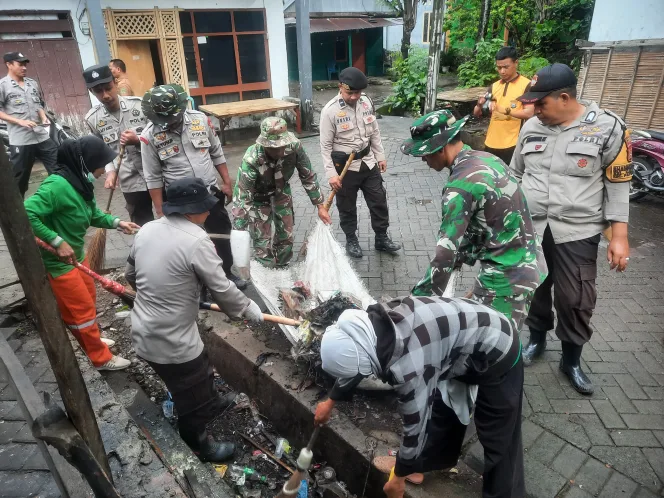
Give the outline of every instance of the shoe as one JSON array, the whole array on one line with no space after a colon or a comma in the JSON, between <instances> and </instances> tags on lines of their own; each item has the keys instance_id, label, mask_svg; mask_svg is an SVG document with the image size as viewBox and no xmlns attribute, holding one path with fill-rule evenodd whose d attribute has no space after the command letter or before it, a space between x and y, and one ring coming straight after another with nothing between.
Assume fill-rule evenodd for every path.
<instances>
[{"instance_id":1,"label":"shoe","mask_svg":"<svg viewBox=\"0 0 664 498\"><path fill-rule=\"evenodd\" d=\"M235 401L237 397L237 393L236 393L232 391L231 392L223 394L219 394L220 403L221 403L220 409L224 410L225 409L232 405Z\"/></svg>"},{"instance_id":2,"label":"shoe","mask_svg":"<svg viewBox=\"0 0 664 498\"><path fill-rule=\"evenodd\" d=\"M115 341L111 339L103 337L101 337L101 341L109 347L109 348L115 345Z\"/></svg>"},{"instance_id":3,"label":"shoe","mask_svg":"<svg viewBox=\"0 0 664 498\"><path fill-rule=\"evenodd\" d=\"M530 328L530 337L529 344L522 349L522 359L525 366L531 365L533 361L542 355L546 348L546 331L542 332Z\"/></svg>"},{"instance_id":4,"label":"shoe","mask_svg":"<svg viewBox=\"0 0 664 498\"><path fill-rule=\"evenodd\" d=\"M233 456L235 449L235 443L219 442L205 432L204 432L199 436L198 443L198 449L193 451L202 462L222 462L229 459Z\"/></svg>"},{"instance_id":5,"label":"shoe","mask_svg":"<svg viewBox=\"0 0 664 498\"><path fill-rule=\"evenodd\" d=\"M240 290L243 290L247 288L248 284L248 282L232 274L229 274L227 278L232 282L234 283L236 287Z\"/></svg>"},{"instance_id":6,"label":"shoe","mask_svg":"<svg viewBox=\"0 0 664 498\"><path fill-rule=\"evenodd\" d=\"M346 246L346 252L350 257L358 259L363 257L363 252L360 246L357 237L348 239L347 237Z\"/></svg>"},{"instance_id":7,"label":"shoe","mask_svg":"<svg viewBox=\"0 0 664 498\"><path fill-rule=\"evenodd\" d=\"M582 370L580 364L580 359L582 350L582 346L578 346L572 343L563 341L562 346L563 351L559 366L560 370L568 377L573 388L581 394L590 395L594 394L594 387L591 381Z\"/></svg>"},{"instance_id":8,"label":"shoe","mask_svg":"<svg viewBox=\"0 0 664 498\"><path fill-rule=\"evenodd\" d=\"M376 234L375 239L375 250L391 253L397 253L401 249L401 245L392 241L386 232L383 234Z\"/></svg>"},{"instance_id":9,"label":"shoe","mask_svg":"<svg viewBox=\"0 0 664 498\"><path fill-rule=\"evenodd\" d=\"M95 368L99 371L112 371L121 370L125 369L131 365L131 361L128 360L119 356L113 355L111 359L102 365Z\"/></svg>"}]
</instances>

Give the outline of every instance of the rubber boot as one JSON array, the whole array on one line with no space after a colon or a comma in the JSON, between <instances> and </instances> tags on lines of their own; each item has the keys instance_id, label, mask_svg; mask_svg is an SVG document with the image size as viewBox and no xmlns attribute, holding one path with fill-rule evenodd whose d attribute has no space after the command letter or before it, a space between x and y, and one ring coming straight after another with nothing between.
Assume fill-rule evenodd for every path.
<instances>
[{"instance_id":1,"label":"rubber boot","mask_svg":"<svg viewBox=\"0 0 664 498\"><path fill-rule=\"evenodd\" d=\"M572 386L578 392L582 394L589 395L593 394L594 390L594 386L582 370L580 365L580 361L582 350L582 346L578 346L570 342L562 341L562 355L560 363L560 369L569 379Z\"/></svg>"},{"instance_id":2,"label":"rubber boot","mask_svg":"<svg viewBox=\"0 0 664 498\"><path fill-rule=\"evenodd\" d=\"M542 332L530 328L530 339L528 345L522 348L522 359L525 366L531 365L534 360L542 355L546 348L546 331Z\"/></svg>"},{"instance_id":3,"label":"rubber boot","mask_svg":"<svg viewBox=\"0 0 664 498\"><path fill-rule=\"evenodd\" d=\"M392 254L397 252L401 249L401 245L392 241L387 233L379 234L377 233L375 237L375 249L379 251L387 252Z\"/></svg>"},{"instance_id":4,"label":"rubber boot","mask_svg":"<svg viewBox=\"0 0 664 498\"><path fill-rule=\"evenodd\" d=\"M235 449L234 443L222 442L218 442L205 431L198 435L198 449L193 451L202 462L222 462L229 459L233 456Z\"/></svg>"},{"instance_id":5,"label":"rubber boot","mask_svg":"<svg viewBox=\"0 0 664 498\"><path fill-rule=\"evenodd\" d=\"M358 240L356 236L352 237L347 236L346 243L346 251L349 256L353 258L357 258L358 259L363 257L363 252L361 248Z\"/></svg>"}]
</instances>

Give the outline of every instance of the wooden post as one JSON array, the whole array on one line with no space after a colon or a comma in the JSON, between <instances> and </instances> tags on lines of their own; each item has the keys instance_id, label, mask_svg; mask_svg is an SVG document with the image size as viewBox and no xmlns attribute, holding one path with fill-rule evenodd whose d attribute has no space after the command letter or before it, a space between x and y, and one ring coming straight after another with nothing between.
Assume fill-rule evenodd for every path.
<instances>
[{"instance_id":1,"label":"wooden post","mask_svg":"<svg viewBox=\"0 0 664 498\"><path fill-rule=\"evenodd\" d=\"M626 120L626 117L633 90L637 72L642 52L643 47L640 46L635 60L632 77L631 79L627 97L625 101L625 104L622 115L623 120Z\"/></svg>"},{"instance_id":2,"label":"wooden post","mask_svg":"<svg viewBox=\"0 0 664 498\"><path fill-rule=\"evenodd\" d=\"M442 29L445 5L445 0L434 0L433 4L431 37L430 42L428 62L428 72L427 85L424 109L425 114L434 111L436 106L437 83L439 71L442 35Z\"/></svg>"},{"instance_id":3,"label":"wooden post","mask_svg":"<svg viewBox=\"0 0 664 498\"><path fill-rule=\"evenodd\" d=\"M10 254L37 326L38 331L56 379L67 414L96 459L111 479L111 473L92 405L67 332L48 281L46 273L19 191L12 174L12 168L4 148L0 146L0 225Z\"/></svg>"},{"instance_id":4,"label":"wooden post","mask_svg":"<svg viewBox=\"0 0 664 498\"><path fill-rule=\"evenodd\" d=\"M311 36L310 31L310 17L309 0L295 0L296 6L296 31L300 94L300 106L302 129L310 131L313 126L313 104L312 71Z\"/></svg>"}]
</instances>

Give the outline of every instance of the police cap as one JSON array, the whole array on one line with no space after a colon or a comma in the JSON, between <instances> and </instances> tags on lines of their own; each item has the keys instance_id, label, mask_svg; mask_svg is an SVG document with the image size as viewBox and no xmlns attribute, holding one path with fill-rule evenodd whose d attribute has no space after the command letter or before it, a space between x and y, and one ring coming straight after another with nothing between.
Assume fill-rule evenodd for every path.
<instances>
[{"instance_id":1,"label":"police cap","mask_svg":"<svg viewBox=\"0 0 664 498\"><path fill-rule=\"evenodd\" d=\"M366 77L364 73L358 69L354 67L349 67L342 70L339 74L339 79L340 83L345 89L355 91L364 89L368 86L368 82Z\"/></svg>"},{"instance_id":2,"label":"police cap","mask_svg":"<svg viewBox=\"0 0 664 498\"><path fill-rule=\"evenodd\" d=\"M3 58L4 62L12 62L16 61L21 62L30 62L28 58L24 56L21 52L8 52L3 55Z\"/></svg>"},{"instance_id":3,"label":"police cap","mask_svg":"<svg viewBox=\"0 0 664 498\"><path fill-rule=\"evenodd\" d=\"M537 102L553 92L559 90L572 87L576 87L577 79L572 69L565 64L555 63L541 69L533 76L529 85L530 89L523 95L516 100L529 104Z\"/></svg>"},{"instance_id":4,"label":"police cap","mask_svg":"<svg viewBox=\"0 0 664 498\"><path fill-rule=\"evenodd\" d=\"M105 84L110 82L114 80L114 78L109 67L106 65L93 65L84 70L83 75L87 88L89 89L101 84Z\"/></svg>"}]
</instances>

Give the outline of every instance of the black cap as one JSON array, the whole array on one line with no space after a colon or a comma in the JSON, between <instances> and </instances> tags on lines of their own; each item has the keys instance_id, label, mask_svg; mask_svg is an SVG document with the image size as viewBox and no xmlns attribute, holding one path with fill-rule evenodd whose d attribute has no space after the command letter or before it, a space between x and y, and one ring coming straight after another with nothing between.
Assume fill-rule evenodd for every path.
<instances>
[{"instance_id":1,"label":"black cap","mask_svg":"<svg viewBox=\"0 0 664 498\"><path fill-rule=\"evenodd\" d=\"M518 101L529 104L536 102L553 92L559 90L566 88L575 87L577 83L577 79L573 71L569 66L559 63L555 63L541 69L533 76L529 85L529 90L523 95L517 98Z\"/></svg>"},{"instance_id":2,"label":"black cap","mask_svg":"<svg viewBox=\"0 0 664 498\"><path fill-rule=\"evenodd\" d=\"M10 53L5 53L3 57L5 63L6 62L11 62L15 61L22 62L30 62L28 58L24 56L21 52L8 52Z\"/></svg>"},{"instance_id":3,"label":"black cap","mask_svg":"<svg viewBox=\"0 0 664 498\"><path fill-rule=\"evenodd\" d=\"M342 85L348 90L353 90L353 91L365 89L368 85L367 79L364 73L358 69L354 67L349 67L342 70L339 74L339 80Z\"/></svg>"},{"instance_id":4,"label":"black cap","mask_svg":"<svg viewBox=\"0 0 664 498\"><path fill-rule=\"evenodd\" d=\"M162 208L164 215L168 215L176 213L181 214L199 214L210 210L218 201L217 197L210 194L205 184L201 178L187 177L175 181L169 185L166 191L167 201L163 203Z\"/></svg>"},{"instance_id":5,"label":"black cap","mask_svg":"<svg viewBox=\"0 0 664 498\"><path fill-rule=\"evenodd\" d=\"M108 83L114 80L114 78L109 67L106 65L95 65L91 66L84 70L83 75L87 88L89 89L98 85Z\"/></svg>"}]
</instances>

